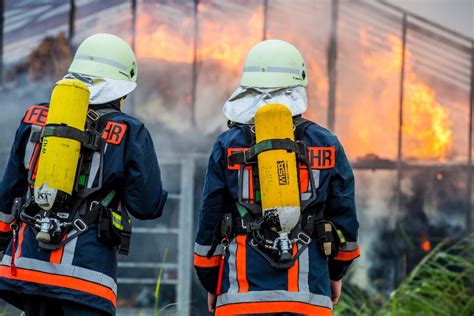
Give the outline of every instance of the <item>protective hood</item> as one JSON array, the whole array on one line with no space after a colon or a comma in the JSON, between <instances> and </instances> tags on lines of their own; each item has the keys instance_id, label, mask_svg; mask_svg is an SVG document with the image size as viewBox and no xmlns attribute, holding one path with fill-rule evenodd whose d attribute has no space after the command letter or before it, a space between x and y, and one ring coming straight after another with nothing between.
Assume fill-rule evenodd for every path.
<instances>
[{"instance_id":1,"label":"protective hood","mask_svg":"<svg viewBox=\"0 0 474 316\"><path fill-rule=\"evenodd\" d=\"M293 86L295 87L275 88L265 88L239 87L226 102L223 110L226 117L232 121L245 124L251 122L255 115L258 109L267 104L275 104L275 103L284 105L290 109L293 116L299 115L303 113L307 110L307 95L304 86Z\"/></svg>"},{"instance_id":2,"label":"protective hood","mask_svg":"<svg viewBox=\"0 0 474 316\"><path fill-rule=\"evenodd\" d=\"M136 82L131 82L131 81L102 78L88 76L76 73L68 73L63 79L71 79L71 78L79 80L85 83L89 89L90 95L89 104L103 104L120 98L132 92L137 86Z\"/></svg>"}]
</instances>

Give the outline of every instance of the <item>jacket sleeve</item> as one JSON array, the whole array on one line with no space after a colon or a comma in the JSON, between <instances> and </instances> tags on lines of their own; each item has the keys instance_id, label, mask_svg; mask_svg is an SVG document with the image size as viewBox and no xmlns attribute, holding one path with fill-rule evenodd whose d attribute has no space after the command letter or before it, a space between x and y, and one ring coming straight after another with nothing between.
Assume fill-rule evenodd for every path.
<instances>
[{"instance_id":1,"label":"jacket sleeve","mask_svg":"<svg viewBox=\"0 0 474 316\"><path fill-rule=\"evenodd\" d=\"M215 293L217 286L220 260L223 249L219 244L213 253L208 257L206 256L211 247L214 235L214 231L221 219L227 204L226 199L227 193L225 185L225 161L224 148L218 140L214 146L210 157L206 174L201 203L201 207L199 211L197 233L195 241L194 254L194 266L198 277L201 283L206 290L211 293Z\"/></svg>"},{"instance_id":2,"label":"jacket sleeve","mask_svg":"<svg viewBox=\"0 0 474 316\"><path fill-rule=\"evenodd\" d=\"M129 134L127 144L125 156L125 184L123 190L123 201L128 211L135 217L142 220L158 218L162 213L168 194L162 187L161 174L152 139L148 131L143 124L137 130Z\"/></svg>"},{"instance_id":3,"label":"jacket sleeve","mask_svg":"<svg viewBox=\"0 0 474 316\"><path fill-rule=\"evenodd\" d=\"M338 141L336 144L336 162L330 179L329 190L326 207L325 214L326 219L333 222L338 230L340 230L346 242L341 242L338 254L334 257L329 259L329 272L331 280L340 280L345 274L352 261L360 255L358 239L358 232L359 224L357 218L354 193L355 183L352 169L342 146Z\"/></svg>"},{"instance_id":4,"label":"jacket sleeve","mask_svg":"<svg viewBox=\"0 0 474 316\"><path fill-rule=\"evenodd\" d=\"M30 126L22 123L17 130L10 154L0 185L0 244L7 245L11 237L10 223L14 220L12 209L13 202L15 198L23 196L27 188L27 171L23 163L25 152L25 148L29 132Z\"/></svg>"}]
</instances>

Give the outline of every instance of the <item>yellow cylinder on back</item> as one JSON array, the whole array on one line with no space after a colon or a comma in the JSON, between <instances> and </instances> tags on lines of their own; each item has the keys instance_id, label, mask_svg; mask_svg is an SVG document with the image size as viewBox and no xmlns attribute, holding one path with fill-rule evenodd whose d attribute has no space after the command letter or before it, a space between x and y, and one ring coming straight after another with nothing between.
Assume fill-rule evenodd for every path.
<instances>
[{"instance_id":1,"label":"yellow cylinder on back","mask_svg":"<svg viewBox=\"0 0 474 316\"><path fill-rule=\"evenodd\" d=\"M258 156L258 165L261 196L262 210L264 213L269 210L276 209L279 216L282 231L289 232L298 222L300 214L300 198L296 156L294 152L289 152L286 150L279 149L262 152ZM279 104L272 104L261 107L257 112L254 119L256 134L256 140L257 144L263 141L271 139L287 139L294 140L293 124L291 111L286 106Z\"/></svg>"},{"instance_id":2,"label":"yellow cylinder on back","mask_svg":"<svg viewBox=\"0 0 474 316\"><path fill-rule=\"evenodd\" d=\"M74 187L77 169L80 156L81 142L67 138L52 136L47 136L42 139L42 144L34 187L35 195L35 199L42 208L49 210L52 206L57 192L61 191L71 195ZM46 125L66 125L84 131L88 109L89 99L89 91L86 85L77 80L68 80L60 80L54 88L52 93Z\"/></svg>"}]
</instances>

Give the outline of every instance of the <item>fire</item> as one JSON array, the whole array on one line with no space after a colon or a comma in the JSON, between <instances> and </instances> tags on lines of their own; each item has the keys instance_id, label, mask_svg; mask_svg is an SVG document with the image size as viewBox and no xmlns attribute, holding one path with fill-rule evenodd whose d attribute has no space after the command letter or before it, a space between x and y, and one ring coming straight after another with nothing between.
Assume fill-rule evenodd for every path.
<instances>
[{"instance_id":1,"label":"fire","mask_svg":"<svg viewBox=\"0 0 474 316\"><path fill-rule=\"evenodd\" d=\"M427 239L423 241L422 240L421 247L425 252L429 252L431 249L431 244L429 240Z\"/></svg>"},{"instance_id":2,"label":"fire","mask_svg":"<svg viewBox=\"0 0 474 316\"><path fill-rule=\"evenodd\" d=\"M233 12L232 16L223 15L220 7L211 1L199 2L198 9L198 27L197 58L200 75L212 77L215 82L211 82L197 92L205 96L211 94L215 99L216 89L213 85L217 85L222 97L210 102L217 103L209 105L209 100L197 97L198 105L205 104L197 115L207 118L209 114L204 111L211 109L215 111L223 102L237 86L245 58L250 48L262 39L264 22L263 17L263 7L262 3L252 4L253 7L241 12ZM137 17L136 53L138 58L156 60L172 63L192 64L194 60L194 35L195 21L193 15L189 10L186 14L178 10L172 13L179 22L170 24L159 23L161 12L171 11L170 6L144 3ZM308 112L306 117L319 121L326 116L323 106L327 101L328 84L322 58L316 58L317 52L321 52L323 57L325 53L324 47L314 47L313 43L302 37L296 32L287 31L283 33L279 32L272 33L270 28L266 37L288 40L301 50L305 58L308 70L309 84L307 89L310 106L313 110ZM190 104L190 96L185 98L186 104ZM217 73L208 73L210 68ZM156 110L156 103L151 107ZM207 93L206 89L213 93ZM183 115L179 112L177 116Z\"/></svg>"},{"instance_id":3,"label":"fire","mask_svg":"<svg viewBox=\"0 0 474 316\"><path fill-rule=\"evenodd\" d=\"M452 151L453 137L452 128L453 124L445 107L436 100L436 94L433 88L418 78L412 67L412 55L407 47L405 54L405 73L402 132L403 140L403 157L410 159L437 160L444 161ZM369 80L374 83L386 82L390 78L399 76L402 65L402 43L399 37L390 34L387 39L390 51L382 50L366 53L362 60ZM359 41L363 47L368 45L367 34L364 29L359 31ZM394 90L393 86L386 84L383 89ZM366 111L361 111L361 115L366 115ZM398 122L398 117L391 120ZM365 125L372 129L371 124ZM360 107L365 106L361 103Z\"/></svg>"},{"instance_id":4,"label":"fire","mask_svg":"<svg viewBox=\"0 0 474 316\"><path fill-rule=\"evenodd\" d=\"M199 24L198 29L199 35L197 56L198 60L215 61L219 62L225 67L239 70L247 53L249 48L260 40L262 32L263 10L254 10L250 18L246 20L244 24L240 21L234 21L227 19L221 23L212 17L212 4L200 2L198 6ZM137 37L136 54L140 58L156 59L171 62L191 64L194 58L193 46L194 30L194 17L190 15L182 16L179 28L174 27L164 24L155 25L155 16L145 8L144 12L139 15L137 21ZM248 29L250 36L236 36Z\"/></svg>"}]
</instances>

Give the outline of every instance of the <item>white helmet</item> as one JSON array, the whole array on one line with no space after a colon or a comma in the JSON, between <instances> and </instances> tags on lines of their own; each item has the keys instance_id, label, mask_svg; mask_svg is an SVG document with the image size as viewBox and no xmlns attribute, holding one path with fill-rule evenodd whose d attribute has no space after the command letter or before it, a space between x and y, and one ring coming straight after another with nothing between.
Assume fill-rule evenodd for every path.
<instances>
[{"instance_id":1,"label":"white helmet","mask_svg":"<svg viewBox=\"0 0 474 316\"><path fill-rule=\"evenodd\" d=\"M91 93L90 98L90 104L99 104L109 102L120 98L130 93L136 88L137 72L137 63L135 55L133 51L127 43L119 37L112 34L103 33L99 33L86 38L80 45L76 53L68 71L69 75L85 82L88 86Z\"/></svg>"},{"instance_id":2,"label":"white helmet","mask_svg":"<svg viewBox=\"0 0 474 316\"><path fill-rule=\"evenodd\" d=\"M298 49L290 43L280 40L266 40L255 45L248 54L246 59L240 85L244 87L272 88L298 86L306 86L308 82L307 77L307 73L304 61L302 56Z\"/></svg>"}]
</instances>

